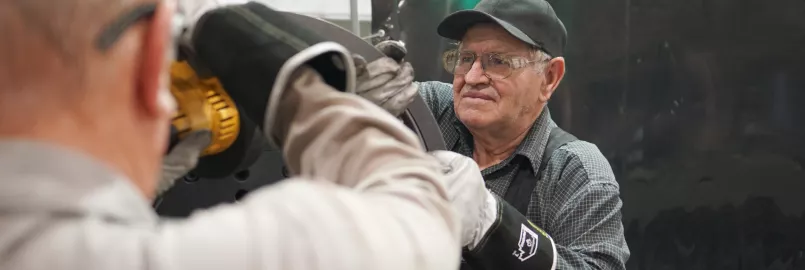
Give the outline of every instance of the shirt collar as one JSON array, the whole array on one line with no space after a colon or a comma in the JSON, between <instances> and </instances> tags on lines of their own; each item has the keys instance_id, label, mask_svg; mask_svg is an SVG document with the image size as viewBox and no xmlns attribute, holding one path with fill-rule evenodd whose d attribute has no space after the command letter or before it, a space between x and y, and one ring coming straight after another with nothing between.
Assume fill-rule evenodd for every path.
<instances>
[{"instance_id":1,"label":"shirt collar","mask_svg":"<svg viewBox=\"0 0 805 270\"><path fill-rule=\"evenodd\" d=\"M56 213L74 215L91 215L124 222L150 222L158 220L147 199L140 193L129 179L116 172L98 160L78 152L39 142L16 140L0 140L0 211L20 213Z\"/></svg>"},{"instance_id":2,"label":"shirt collar","mask_svg":"<svg viewBox=\"0 0 805 270\"><path fill-rule=\"evenodd\" d=\"M547 105L540 116L531 127L528 133L515 151L514 155L524 156L528 160L532 167L532 173L536 176L547 145L547 140L549 136L549 132L555 125L551 119L549 110L548 110Z\"/></svg>"},{"instance_id":3,"label":"shirt collar","mask_svg":"<svg viewBox=\"0 0 805 270\"><path fill-rule=\"evenodd\" d=\"M549 135L549 131L553 129L556 125L551 118L547 105L541 114L530 128L526 136L516 149L512 157L503 162L509 163L515 156L521 156L525 158L531 166L534 176L538 173L539 168L547 143ZM458 130L461 135L461 142L457 140L452 142L446 142L450 145L454 145L453 149L464 155L472 156L473 140L472 135L463 123L462 124L457 116L454 122L454 127ZM463 143L463 145L456 145L459 143Z\"/></svg>"}]
</instances>

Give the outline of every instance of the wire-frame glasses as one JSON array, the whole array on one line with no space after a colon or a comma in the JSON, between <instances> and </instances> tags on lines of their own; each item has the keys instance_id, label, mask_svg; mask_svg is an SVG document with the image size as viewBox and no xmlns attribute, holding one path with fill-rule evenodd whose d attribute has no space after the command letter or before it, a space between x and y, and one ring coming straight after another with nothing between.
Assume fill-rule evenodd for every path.
<instances>
[{"instance_id":1,"label":"wire-frame glasses","mask_svg":"<svg viewBox=\"0 0 805 270\"><path fill-rule=\"evenodd\" d=\"M479 55L474 52L468 51L462 51L455 49L444 52L442 60L445 70L455 75L466 75L471 69L476 60L480 57L482 67L486 76L492 79L504 79L510 76L514 70L525 67L532 63L542 61L536 60L530 60L525 57L506 55L498 53L486 53Z\"/></svg>"}]
</instances>

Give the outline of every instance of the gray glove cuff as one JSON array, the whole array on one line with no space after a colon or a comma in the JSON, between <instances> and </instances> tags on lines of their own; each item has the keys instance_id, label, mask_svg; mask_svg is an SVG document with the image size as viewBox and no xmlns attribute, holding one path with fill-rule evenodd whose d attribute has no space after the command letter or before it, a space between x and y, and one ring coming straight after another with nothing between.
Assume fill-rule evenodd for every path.
<instances>
[{"instance_id":1,"label":"gray glove cuff","mask_svg":"<svg viewBox=\"0 0 805 270\"><path fill-rule=\"evenodd\" d=\"M368 63L360 56L353 55L353 60L358 75L356 88L355 92L362 97L385 109L385 110L393 115L398 116L403 113L413 100L414 96L418 94L417 86L413 83L414 75L413 69L409 62L400 64L387 57L381 58Z\"/></svg>"},{"instance_id":2,"label":"gray glove cuff","mask_svg":"<svg viewBox=\"0 0 805 270\"><path fill-rule=\"evenodd\" d=\"M158 196L162 194L172 187L177 179L185 175L195 167L202 152L211 142L211 133L207 130L199 130L189 134L177 144L163 160L160 180L157 185L156 194Z\"/></svg>"}]
</instances>

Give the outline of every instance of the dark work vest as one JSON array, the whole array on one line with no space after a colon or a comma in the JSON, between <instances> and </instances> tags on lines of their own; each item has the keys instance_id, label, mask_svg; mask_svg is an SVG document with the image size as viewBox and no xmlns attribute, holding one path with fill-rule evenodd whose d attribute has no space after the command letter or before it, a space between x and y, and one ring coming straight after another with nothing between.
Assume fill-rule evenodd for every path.
<instances>
[{"instance_id":1,"label":"dark work vest","mask_svg":"<svg viewBox=\"0 0 805 270\"><path fill-rule=\"evenodd\" d=\"M554 151L568 143L578 140L576 137L558 127L554 127L551 131L549 135L546 147L543 153L536 177L533 176L533 168L525 164L521 164L512 181L509 185L504 196L504 200L516 209L522 214L526 216L532 195L538 181L542 179L544 172L551 157ZM472 267L463 261L460 270L493 270L491 269L481 269L477 267ZM520 270L518 269L495 269L498 270Z\"/></svg>"}]
</instances>

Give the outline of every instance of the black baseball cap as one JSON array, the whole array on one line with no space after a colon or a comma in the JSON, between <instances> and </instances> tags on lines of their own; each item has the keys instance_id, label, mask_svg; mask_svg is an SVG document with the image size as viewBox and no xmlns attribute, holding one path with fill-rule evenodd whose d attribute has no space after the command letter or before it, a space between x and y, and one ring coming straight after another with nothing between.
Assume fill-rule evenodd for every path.
<instances>
[{"instance_id":1,"label":"black baseball cap","mask_svg":"<svg viewBox=\"0 0 805 270\"><path fill-rule=\"evenodd\" d=\"M515 37L528 44L538 47L552 56L563 56L567 35L566 29L555 13L550 4L544 0L482 0L474 9L457 11L446 17L437 28L437 33L441 36L454 40L461 40L468 29L478 23L493 23L499 25Z\"/></svg>"}]
</instances>

